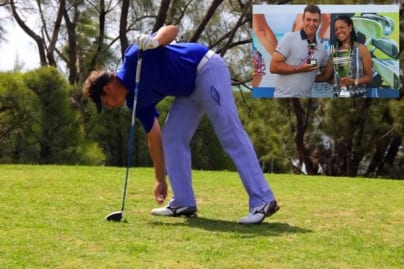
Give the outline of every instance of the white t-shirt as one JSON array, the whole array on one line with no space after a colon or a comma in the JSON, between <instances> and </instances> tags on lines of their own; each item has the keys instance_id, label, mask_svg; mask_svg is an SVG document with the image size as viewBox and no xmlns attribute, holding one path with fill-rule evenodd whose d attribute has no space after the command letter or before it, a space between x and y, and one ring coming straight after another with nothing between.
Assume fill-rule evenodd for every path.
<instances>
[{"instance_id":1,"label":"white t-shirt","mask_svg":"<svg viewBox=\"0 0 404 269\"><path fill-rule=\"evenodd\" d=\"M302 72L290 74L280 74L275 83L275 88L274 97L310 97L311 91L315 78L319 71L315 70L310 72ZM308 57L308 39L303 31L291 32L285 34L276 47L276 51L285 57L285 63L288 64L298 66ZM313 58L317 60L317 65L324 67L327 65L329 56L323 44L317 43L316 49L314 51Z\"/></svg>"}]
</instances>

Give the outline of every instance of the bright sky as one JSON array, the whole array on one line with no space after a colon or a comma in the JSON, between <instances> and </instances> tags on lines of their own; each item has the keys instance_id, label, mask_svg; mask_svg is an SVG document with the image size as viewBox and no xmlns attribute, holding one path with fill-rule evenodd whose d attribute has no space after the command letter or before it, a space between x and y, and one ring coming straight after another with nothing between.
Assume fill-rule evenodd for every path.
<instances>
[{"instance_id":1,"label":"bright sky","mask_svg":"<svg viewBox=\"0 0 404 269\"><path fill-rule=\"evenodd\" d=\"M4 19L6 15L2 9L0 9L0 20L3 26L7 31L5 37L6 41L0 41L0 71L8 71L13 70L16 63L23 66L23 71L30 70L34 69L40 66L38 51L36 45L32 39L14 22L9 21Z\"/></svg>"}]
</instances>

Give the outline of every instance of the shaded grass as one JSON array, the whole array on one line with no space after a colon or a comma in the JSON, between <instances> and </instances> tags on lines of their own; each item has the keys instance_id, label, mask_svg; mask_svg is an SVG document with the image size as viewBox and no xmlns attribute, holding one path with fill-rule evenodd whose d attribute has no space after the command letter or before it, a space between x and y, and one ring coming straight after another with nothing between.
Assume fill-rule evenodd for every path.
<instances>
[{"instance_id":1,"label":"shaded grass","mask_svg":"<svg viewBox=\"0 0 404 269\"><path fill-rule=\"evenodd\" d=\"M120 209L124 172L124 168L58 166L0 165L0 268L400 268L404 261L404 243L403 181L299 176L291 175L265 175L276 194L281 210L261 225L245 226L237 224L237 220L247 214L247 197L235 172L194 171L194 187L198 202L198 218L166 218L149 216L150 209L156 206L152 193L154 172L151 168L132 168L130 172L128 198L125 211L126 222L116 223L106 222L103 218L109 213Z\"/></svg>"}]
</instances>

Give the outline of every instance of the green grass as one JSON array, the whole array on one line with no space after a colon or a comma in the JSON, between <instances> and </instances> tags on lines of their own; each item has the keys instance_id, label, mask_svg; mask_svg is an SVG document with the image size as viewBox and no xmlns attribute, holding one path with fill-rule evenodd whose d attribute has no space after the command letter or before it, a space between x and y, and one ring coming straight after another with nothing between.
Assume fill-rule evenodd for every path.
<instances>
[{"instance_id":1,"label":"green grass","mask_svg":"<svg viewBox=\"0 0 404 269\"><path fill-rule=\"evenodd\" d=\"M261 225L245 226L238 225L236 221L247 213L247 197L236 172L194 171L194 187L198 202L199 217L190 219L155 217L149 216L150 209L156 206L152 194L153 182L153 170L149 168L132 168L130 172L128 198L125 211L126 222L110 223L104 220L106 214L120 209L125 168L86 167L76 166L46 166L0 165L0 268L200 268L363 268L401 268L404 263L404 181L381 180L354 178L337 178L266 174L282 209Z\"/></svg>"}]
</instances>

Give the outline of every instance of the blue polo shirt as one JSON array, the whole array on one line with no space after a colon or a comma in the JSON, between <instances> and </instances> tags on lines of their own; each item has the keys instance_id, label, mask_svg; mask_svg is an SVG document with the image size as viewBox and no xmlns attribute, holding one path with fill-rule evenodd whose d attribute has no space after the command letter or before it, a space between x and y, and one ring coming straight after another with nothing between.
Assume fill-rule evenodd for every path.
<instances>
[{"instance_id":1,"label":"blue polo shirt","mask_svg":"<svg viewBox=\"0 0 404 269\"><path fill-rule=\"evenodd\" d=\"M142 57L142 62L136 111L136 116L141 122L146 132L149 132L158 113L156 106L159 102L167 96L181 97L190 95L193 91L195 87L195 81L197 73L197 66L202 58L207 53L208 48L200 44L194 43L177 43L144 51ZM118 78L129 92L126 98L127 106L132 109L135 85L135 81L138 49L137 45L130 45L125 52L123 65L117 72Z\"/></svg>"}]
</instances>

